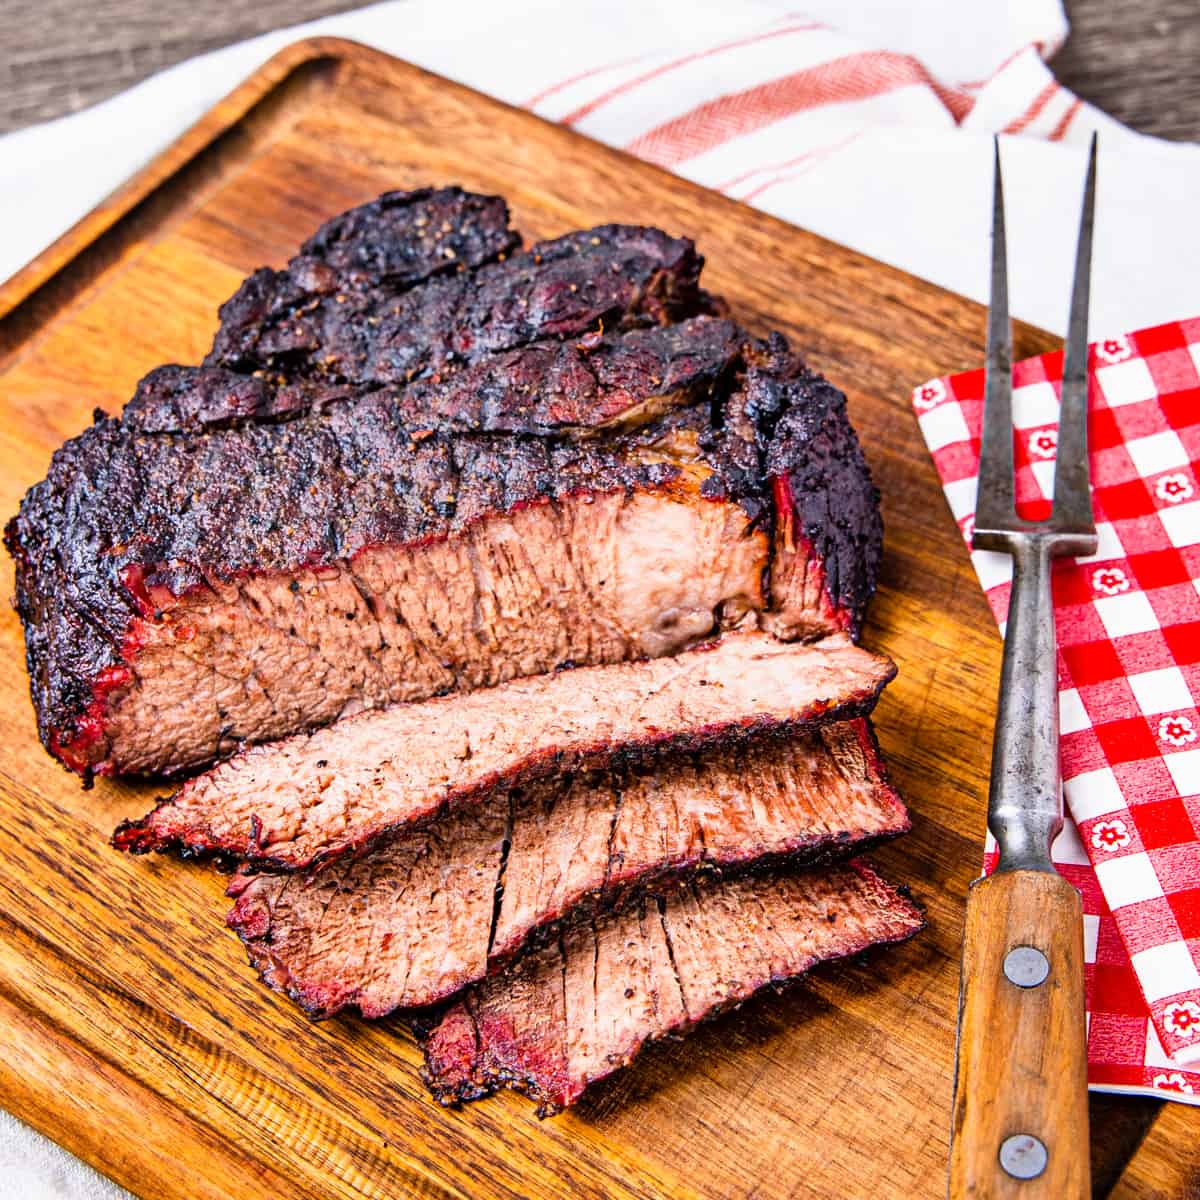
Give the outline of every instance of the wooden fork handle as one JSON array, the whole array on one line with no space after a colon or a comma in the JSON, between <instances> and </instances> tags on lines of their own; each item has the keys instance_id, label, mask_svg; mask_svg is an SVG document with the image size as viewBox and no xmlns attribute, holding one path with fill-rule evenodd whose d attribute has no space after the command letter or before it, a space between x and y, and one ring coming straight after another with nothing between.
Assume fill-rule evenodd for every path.
<instances>
[{"instance_id":1,"label":"wooden fork handle","mask_svg":"<svg viewBox=\"0 0 1200 1200\"><path fill-rule=\"evenodd\" d=\"M1081 900L1077 891L1057 873L1019 869L977 880L968 893L959 1008L959 1033L952 1132L949 1199L1084 1200L1091 1195L1086 1080L1086 1044ZM1018 947L1031 947L1045 957L1049 969L1043 982L1021 987L1005 974L1006 958ZM1027 983L1041 973L1038 955L1025 951L1010 959L1010 973ZM1024 1175L1034 1170L1043 1156L1027 1137L1037 1138L1045 1149L1045 1167L1034 1178L1017 1178L1002 1166L1002 1160ZM1026 1135L1025 1140L1011 1143L1001 1154L1006 1140Z\"/></svg>"}]
</instances>

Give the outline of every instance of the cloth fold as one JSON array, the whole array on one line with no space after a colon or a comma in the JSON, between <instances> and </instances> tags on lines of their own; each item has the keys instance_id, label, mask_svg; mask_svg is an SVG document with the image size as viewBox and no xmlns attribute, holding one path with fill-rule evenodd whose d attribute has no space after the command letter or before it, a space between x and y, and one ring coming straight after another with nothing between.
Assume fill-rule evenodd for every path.
<instances>
[{"instance_id":1,"label":"cloth fold","mask_svg":"<svg viewBox=\"0 0 1200 1200\"><path fill-rule=\"evenodd\" d=\"M1087 932L1090 1079L1097 1084L1155 1091L1200 1103L1200 704L1200 318L1103 339L1090 347L1089 457L1099 546L1094 556L1056 561L1053 582L1057 634L1062 769L1066 804L1072 819L1055 847L1054 860L1084 896ZM955 518L969 546L975 508L985 372L977 370L929 381L913 390L912 404ZM1033 521L1050 515L1063 356L1060 351L1016 364L1013 375L1014 459L1018 513ZM1007 555L973 550L971 559L1001 629L1007 617L1012 563Z\"/></svg>"}]
</instances>

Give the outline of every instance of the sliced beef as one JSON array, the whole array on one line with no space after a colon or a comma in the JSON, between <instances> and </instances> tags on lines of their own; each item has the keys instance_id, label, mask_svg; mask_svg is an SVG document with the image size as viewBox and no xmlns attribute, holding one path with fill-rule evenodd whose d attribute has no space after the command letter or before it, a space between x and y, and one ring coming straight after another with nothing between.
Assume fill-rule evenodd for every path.
<instances>
[{"instance_id":1,"label":"sliced beef","mask_svg":"<svg viewBox=\"0 0 1200 1200\"><path fill-rule=\"evenodd\" d=\"M69 767L82 773L185 773L252 743L310 729L358 711L557 669L673 653L749 618L789 639L857 628L874 583L880 538L877 498L839 393L806 367L777 335L759 342L725 320L702 315L663 325L677 312L709 304L694 286L699 263L689 245L653 230L603 226L455 275L427 277L447 249L473 262L505 244L498 202L452 190L389 197L327 225L300 256L340 280L330 304L345 312L389 289L413 309L398 328L411 347L455 342L454 361L412 383L350 381L292 358L250 374L255 357L151 371L120 418L104 418L61 448L6 529L41 740ZM383 322L361 314L351 322L372 355L386 357ZM442 311L438 297L461 286L463 307ZM261 312L249 327L275 328Z\"/></svg>"},{"instance_id":2,"label":"sliced beef","mask_svg":"<svg viewBox=\"0 0 1200 1200\"><path fill-rule=\"evenodd\" d=\"M368 1017L435 1003L484 976L565 915L613 904L621 890L648 887L701 867L734 870L784 856L803 862L852 853L868 842L901 834L910 827L904 805L887 783L865 719L827 726L795 738L659 760L649 765L588 773L506 792L388 840L358 859L341 861L315 873L239 876L229 891L238 898L228 920L247 946L253 963L271 986L292 996L312 1016L327 1017L351 1005Z\"/></svg>"},{"instance_id":3,"label":"sliced beef","mask_svg":"<svg viewBox=\"0 0 1200 1200\"><path fill-rule=\"evenodd\" d=\"M361 403L281 426L248 426L163 445L105 421L59 453L47 484L34 490L8 540L21 563L16 598L26 624L28 660L43 740L68 766L100 772L177 772L228 754L241 742L271 740L354 712L583 663L604 663L671 652L764 606L769 540L736 501L709 502L686 462L676 466L667 454L611 456L596 446L501 438L409 441L390 405Z\"/></svg>"},{"instance_id":4,"label":"sliced beef","mask_svg":"<svg viewBox=\"0 0 1200 1200\"><path fill-rule=\"evenodd\" d=\"M718 1012L737 1005L764 986L795 979L822 962L857 954L876 944L903 941L924 927L916 907L862 862L820 871L775 871L734 879L697 881L669 898L652 898L568 929L560 940L522 958L505 971L473 987L434 1024L425 1037L425 1077L435 1097L444 1105L475 1099L507 1085L538 1100L542 1116L575 1102L588 1086L629 1063L645 1043L682 1032Z\"/></svg>"},{"instance_id":5,"label":"sliced beef","mask_svg":"<svg viewBox=\"0 0 1200 1200\"><path fill-rule=\"evenodd\" d=\"M221 853L273 869L296 870L313 866L436 812L453 802L477 801L500 788L582 767L617 763L654 749L701 749L755 734L791 730L867 712L896 668L838 634L814 643L785 643L760 633L734 632L717 643L671 657L515 680L494 689L463 693L361 715L310 734L251 749L192 781L142 820L121 826L114 838L119 847L137 852L178 847L189 853Z\"/></svg>"},{"instance_id":6,"label":"sliced beef","mask_svg":"<svg viewBox=\"0 0 1200 1200\"><path fill-rule=\"evenodd\" d=\"M697 284L702 262L689 239L674 239L653 228L607 225L558 237L472 271L435 276L416 288L384 278L369 286L344 287L338 269L302 256L280 279L253 276L221 311L222 325L204 365L371 385L405 382L542 338L586 333L589 329L655 322L696 314L705 308Z\"/></svg>"}]
</instances>

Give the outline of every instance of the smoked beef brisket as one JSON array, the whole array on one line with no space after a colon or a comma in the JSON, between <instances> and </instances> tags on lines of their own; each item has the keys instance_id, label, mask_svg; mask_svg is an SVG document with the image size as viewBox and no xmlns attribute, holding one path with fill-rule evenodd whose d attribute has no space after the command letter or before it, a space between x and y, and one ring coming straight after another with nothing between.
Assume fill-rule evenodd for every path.
<instances>
[{"instance_id":1,"label":"smoked beef brisket","mask_svg":"<svg viewBox=\"0 0 1200 1200\"><path fill-rule=\"evenodd\" d=\"M892 663L857 646L843 633L812 642L784 642L760 632L734 631L718 642L668 657L521 678L502 685L364 713L316 731L247 750L186 783L179 792L139 821L124 823L114 836L116 846L137 852L178 847L190 854L215 853L273 870L300 870L369 844L386 833L432 816L450 804L477 802L496 790L582 767L601 767L667 750L699 750L769 733L783 733L868 712L896 669Z\"/></svg>"},{"instance_id":2,"label":"smoked beef brisket","mask_svg":"<svg viewBox=\"0 0 1200 1200\"><path fill-rule=\"evenodd\" d=\"M669 756L639 767L587 773L512 790L385 841L369 853L311 873L240 875L229 890L238 900L227 921L240 934L265 982L295 998L311 1016L326 1017L352 1005L367 1017L434 1004L493 971L536 934L544 941L551 933L550 923L613 905L623 890L655 886L703 867L727 872L786 858L798 862L860 851L864 844L903 833L910 827L902 801L888 785L866 720L826 726L791 740L773 739L698 755Z\"/></svg>"},{"instance_id":3,"label":"smoked beef brisket","mask_svg":"<svg viewBox=\"0 0 1200 1200\"><path fill-rule=\"evenodd\" d=\"M666 899L652 897L568 929L560 940L519 959L509 968L471 988L427 1031L425 1080L443 1105L479 1098L506 1085L537 1099L542 1116L575 1102L587 1087L627 1064L646 1042L677 1034L716 1013L741 1003L760 988L797 978L821 962L857 954L876 944L905 940L923 928L923 919L912 903L861 862L809 871L775 871L729 880L700 879Z\"/></svg>"},{"instance_id":4,"label":"smoked beef brisket","mask_svg":"<svg viewBox=\"0 0 1200 1200\"><path fill-rule=\"evenodd\" d=\"M736 625L753 622L785 638L856 629L874 582L881 538L877 499L839 392L804 366L777 335L760 342L718 316L697 283L701 262L690 242L650 229L606 225L518 251L502 200L447 189L388 195L327 224L284 271L258 271L222 310L222 325L205 365L151 371L120 417L103 417L60 450L7 529L40 736L52 753L81 773L181 773L232 753L243 743L270 740L363 710L575 666L670 654Z\"/></svg>"},{"instance_id":5,"label":"smoked beef brisket","mask_svg":"<svg viewBox=\"0 0 1200 1200\"><path fill-rule=\"evenodd\" d=\"M229 919L264 979L315 1015L421 1010L429 1087L447 1105L512 1085L554 1111L658 1040L825 961L912 936L924 923L915 908L862 863L814 869L909 828L866 719L895 666L855 644L881 552L878 499L840 394L775 335L752 337L699 284L702 261L691 241L641 226L602 225L523 248L502 199L445 188L390 193L327 222L282 270L257 270L222 307L213 347L200 366L163 365L142 378L130 403L63 445L6 528L40 737L51 753L80 774L178 774L227 758L113 836L132 853L173 849L239 864Z\"/></svg>"}]
</instances>

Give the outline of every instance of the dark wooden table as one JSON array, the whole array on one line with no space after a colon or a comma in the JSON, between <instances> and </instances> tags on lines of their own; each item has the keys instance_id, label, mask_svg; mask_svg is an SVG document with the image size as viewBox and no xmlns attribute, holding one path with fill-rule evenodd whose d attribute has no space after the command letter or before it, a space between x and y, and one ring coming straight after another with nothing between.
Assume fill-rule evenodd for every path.
<instances>
[{"instance_id":1,"label":"dark wooden table","mask_svg":"<svg viewBox=\"0 0 1200 1200\"><path fill-rule=\"evenodd\" d=\"M4 0L0 8L0 133L83 108L127 87L146 76L189 57L262 32L360 6L357 0L258 0L253 6L229 5L213 0ZM1067 0L1072 36L1053 64L1063 84L1138 130L1169 138L1200 141L1200 0L1145 0L1139 5L1119 5L1111 0ZM1194 1151L1200 1114L1182 1108L1094 1095L1092 1102L1093 1129L1101 1132L1109 1152L1100 1154L1098 1192L1148 1200L1193 1194L1200 1151ZM1175 1179L1162 1179L1161 1163L1180 1158ZM1118 1182L1119 1166L1133 1155L1134 1160Z\"/></svg>"},{"instance_id":2,"label":"dark wooden table","mask_svg":"<svg viewBox=\"0 0 1200 1200\"><path fill-rule=\"evenodd\" d=\"M229 4L222 0L4 0L0 5L0 133L71 112L103 99L172 64L208 50L279 27L361 7L359 0L257 0L253 5ZM1119 4L1114 0L1066 0L1073 33L1053 64L1063 84L1137 130L1179 140L1200 140L1200 4L1197 0L1142 0L1137 4Z\"/></svg>"}]
</instances>

